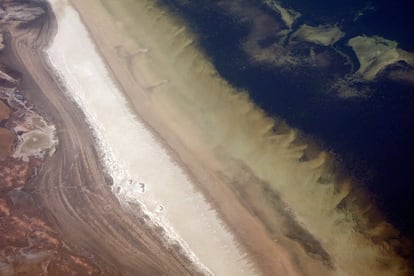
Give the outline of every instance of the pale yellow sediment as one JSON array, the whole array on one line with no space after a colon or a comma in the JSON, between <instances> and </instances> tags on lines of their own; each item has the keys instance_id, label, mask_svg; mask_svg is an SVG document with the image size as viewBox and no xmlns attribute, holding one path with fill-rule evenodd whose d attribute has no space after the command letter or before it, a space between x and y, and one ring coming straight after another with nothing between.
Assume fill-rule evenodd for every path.
<instances>
[{"instance_id":1,"label":"pale yellow sediment","mask_svg":"<svg viewBox=\"0 0 414 276\"><path fill-rule=\"evenodd\" d=\"M206 198L216 210L229 232L235 235L242 253L245 249L247 262L253 261L258 270L270 275L277 273L294 274L304 272L322 275L341 273L355 275L388 275L402 273L400 260L385 243L375 244L365 237L375 233L378 238L389 230L387 223L380 223L376 229L386 229L380 232L358 233L355 218L359 216L357 207L354 211L340 211L336 207L349 193L351 185L349 180L336 180L330 168L329 154L322 152L305 161L301 159L312 145L305 141L298 143L296 130L285 127L277 134L271 133L275 122L255 106L245 94L232 88L220 78L214 68L196 46L194 36L184 28L182 23L171 17L151 1L90 1L72 0L73 4L77 9L111 71L128 98L130 107L160 136L170 150L170 156L178 160L196 181ZM276 193L291 215L298 223L318 240L331 257L333 268L329 268L316 259L305 253L301 246L287 238L289 229L281 222L284 218L259 191L265 186ZM209 251L203 256L193 236L186 241L201 261L219 275L223 275L216 261L220 258L217 251ZM264 227L263 222L253 215L252 210L261 210L262 216L268 221L272 231ZM242 202L234 187L246 187L249 192ZM321 177L327 179L324 184L320 184Z\"/></svg>"}]
</instances>

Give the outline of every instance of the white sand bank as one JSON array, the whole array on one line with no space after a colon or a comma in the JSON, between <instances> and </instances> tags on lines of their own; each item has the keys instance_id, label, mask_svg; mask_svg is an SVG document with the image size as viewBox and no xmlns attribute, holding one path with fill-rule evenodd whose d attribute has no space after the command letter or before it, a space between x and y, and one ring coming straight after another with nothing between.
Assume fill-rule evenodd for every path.
<instances>
[{"instance_id":1,"label":"white sand bank","mask_svg":"<svg viewBox=\"0 0 414 276\"><path fill-rule=\"evenodd\" d=\"M169 231L170 238L179 240L193 260L205 266L206 270L218 275L254 275L248 260L244 258L244 254L204 197L193 189L193 185L185 173L171 158L163 147L156 141L151 133L128 109L126 100L111 80L103 62L96 52L94 45L75 10L63 0L49 0L58 18L58 32L47 53L51 62L66 85L68 94L84 111L95 134L105 158L104 162L114 179L114 190L119 190L119 198L122 202L129 201L138 201L143 204L154 221Z\"/></svg>"}]
</instances>

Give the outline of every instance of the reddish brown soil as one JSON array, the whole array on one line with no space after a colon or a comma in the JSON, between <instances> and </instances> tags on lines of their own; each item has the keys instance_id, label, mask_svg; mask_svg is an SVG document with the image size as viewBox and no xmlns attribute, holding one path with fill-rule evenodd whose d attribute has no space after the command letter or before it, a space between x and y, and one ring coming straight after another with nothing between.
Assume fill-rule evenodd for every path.
<instances>
[{"instance_id":1,"label":"reddish brown soil","mask_svg":"<svg viewBox=\"0 0 414 276\"><path fill-rule=\"evenodd\" d=\"M73 254L66 248L64 243L60 240L55 231L40 218L35 207L30 195L24 192L14 192L11 196L7 197L2 193L0 197L0 264L2 267L0 274L8 272L13 275L97 275L99 271L84 258Z\"/></svg>"},{"instance_id":2,"label":"reddish brown soil","mask_svg":"<svg viewBox=\"0 0 414 276\"><path fill-rule=\"evenodd\" d=\"M21 115L25 113L25 109L19 110L16 106L10 107L5 100L7 94L3 94L0 100L0 275L103 275L91 256L84 257L77 253L64 242L61 236L46 219L45 211L32 195L38 190L33 183L38 173L42 168L45 160L31 158L25 161L11 157L13 152L16 141L16 134L13 129L17 124L29 129L34 127L24 123L25 117ZM24 94L26 89L22 88L16 72L11 81L0 80L0 90L12 89L16 88ZM11 61L6 46L3 50L1 62ZM8 75L10 67L6 64L0 64L0 70ZM19 94L19 99L23 102L27 100ZM26 108L32 104L26 102ZM0 25L0 33L4 26ZM2 1L0 8L5 5Z\"/></svg>"},{"instance_id":3,"label":"reddish brown soil","mask_svg":"<svg viewBox=\"0 0 414 276\"><path fill-rule=\"evenodd\" d=\"M11 131L5 128L0 128L0 161L5 159L7 156L11 154L12 149L15 138L15 134ZM1 171L1 167L0 169Z\"/></svg>"},{"instance_id":4,"label":"reddish brown soil","mask_svg":"<svg viewBox=\"0 0 414 276\"><path fill-rule=\"evenodd\" d=\"M10 110L8 106L0 100L0 122L1 122L6 119L8 119L10 114Z\"/></svg>"}]
</instances>

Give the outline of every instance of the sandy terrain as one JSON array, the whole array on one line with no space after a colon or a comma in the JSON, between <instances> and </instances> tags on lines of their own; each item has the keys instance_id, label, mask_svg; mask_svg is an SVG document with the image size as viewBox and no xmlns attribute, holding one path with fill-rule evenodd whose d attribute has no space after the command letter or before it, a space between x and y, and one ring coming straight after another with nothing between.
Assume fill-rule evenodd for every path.
<instances>
[{"instance_id":1,"label":"sandy terrain","mask_svg":"<svg viewBox=\"0 0 414 276\"><path fill-rule=\"evenodd\" d=\"M52 64L58 71L68 88L68 92L86 112L91 125L95 128L104 152L111 151L111 155L107 154L104 158L114 180L113 188L122 202L142 203L151 219L165 229L169 239L178 240L192 260L202 266L207 266L207 270L219 275L250 275L254 273L250 268L250 261L239 248L241 246L234 242L234 238L200 192L194 191L194 185L186 174L172 158L140 121L134 119L134 115L129 113L126 101L109 78L103 63L95 52L94 47L74 10L69 7L60 7L58 18L58 33L47 52ZM63 1L57 1L53 4L54 8ZM143 94L145 88L141 87Z\"/></svg>"},{"instance_id":2,"label":"sandy terrain","mask_svg":"<svg viewBox=\"0 0 414 276\"><path fill-rule=\"evenodd\" d=\"M222 175L203 169L204 163L199 158L209 159L208 152L191 152L185 145L197 143L197 137L190 131L192 127L188 129L174 124L179 121L186 122L174 115L170 119L166 119L173 114L167 110L163 99L157 104L157 98L149 99L158 86L168 82L157 75L168 74L172 72L159 70L154 74L153 67L162 68L166 62L161 60L158 65L145 63L135 68L136 72L131 71L124 59L119 60L120 53L128 55L128 50L124 47L133 47L125 37L118 37L114 34L120 33L107 23L113 20L106 12L99 1L84 3L74 2L76 7L83 7L78 11L94 11L94 15L86 19L87 25L93 29L92 34L100 49L108 49L102 54L115 63L110 63L112 72L123 81L120 82L139 115L156 130L174 151L169 151L171 155L179 161L184 159L188 173L195 178L216 208L231 229L237 236L254 257L254 261L262 272L269 275L274 274L295 274L300 273L293 261L293 256L272 240L262 223L255 218L253 214L247 211L244 204L226 183L231 180ZM193 223L186 231L187 225L180 225L179 216L167 217L177 232L208 268L219 275L234 274L240 274L240 272L222 269L232 269L229 261L227 266L223 268L222 259L227 256L217 257L223 250L205 250L205 244L201 243L197 235L209 235L209 228L220 240L220 228L212 228L211 224L200 233L191 229L197 226L199 220L185 206L175 204L176 210ZM318 264L303 253L299 253L307 260L306 268L319 270ZM177 194L170 194L173 192L168 190L166 200L170 197L177 201L181 198L188 198L188 196ZM130 49L138 53L146 53L146 40L141 48ZM149 51L164 55L164 50L151 47ZM138 195L140 190L136 189L136 197L145 202L148 193L142 196ZM139 169L136 177L133 181L139 181L143 174ZM151 24L148 19L144 17L142 25L145 31L145 24ZM202 202L202 197L197 196L189 203L194 205L194 200ZM191 87L196 79L182 84ZM203 216L203 208L197 210L196 215ZM154 195L157 200L163 200L159 193ZM122 159L130 159L128 153L124 153ZM110 32L115 35L107 37L106 32ZM234 269L240 266L240 263L235 262ZM125 139L126 133L122 137L116 136L120 139ZM167 206L167 216L170 211L168 207L175 208ZM176 136L177 132L181 133L181 137ZM179 75L176 81L182 81ZM98 117L98 121L102 122L102 117ZM98 99L92 97L95 103ZM208 239L213 246L213 240ZM298 247L292 243L291 247ZM120 187L125 188L126 183ZM187 141L180 140L184 137ZM149 155L144 155L147 160ZM132 163L135 167L138 163ZM122 143L129 145L133 143ZM134 152L130 147L128 150ZM130 133L132 128L128 128ZM140 155L138 150L136 155ZM137 158L134 153L133 158ZM129 171L133 171L133 166ZM153 188L149 184L149 189ZM230 243L224 245L228 247Z\"/></svg>"},{"instance_id":3,"label":"sandy terrain","mask_svg":"<svg viewBox=\"0 0 414 276\"><path fill-rule=\"evenodd\" d=\"M18 72L19 66L15 67L10 51L10 35L8 31L23 23L29 23L42 13L43 8L35 6L28 7L23 3L4 1L0 4L1 23L0 28L0 84L0 229L0 275L99 275L100 271L91 261L73 251L46 219L40 203L35 201L30 187L37 174L43 167L45 158L53 153L53 147L56 143L53 125L45 121L43 117L37 113L37 108L25 98L25 91L19 90L22 88L20 84L25 81ZM53 142L53 146L42 143L42 142ZM19 152L16 156L16 149L20 147ZM40 135L43 139L38 139Z\"/></svg>"},{"instance_id":4,"label":"sandy terrain","mask_svg":"<svg viewBox=\"0 0 414 276\"><path fill-rule=\"evenodd\" d=\"M59 144L55 154L47 159L34 181L25 187L25 191L29 192L41 209L46 221L50 222L58 238L64 240L63 245L75 251L79 255L71 255L70 260L63 259L63 263L56 263L64 266L50 268L49 272L56 275L67 273L82 275L96 273L100 275L160 275L167 274L178 275L197 274L197 270L184 255L179 247L172 245L167 248L163 242L161 229L152 228L144 214L139 213L140 209L134 214L126 214L121 207L109 188L110 181L103 171L99 161L99 155L94 148L95 141L82 113L66 96L60 81L51 69L43 51L56 31L56 22L48 9L46 14L29 28L15 28L12 24L9 28L8 46L3 53L9 65L19 71L23 80L19 88L24 91L29 100L53 121L56 127ZM75 262L72 270L66 265ZM84 268L78 270L76 264ZM99 266L99 272L93 269ZM90 271L90 263L94 264Z\"/></svg>"},{"instance_id":5,"label":"sandy terrain","mask_svg":"<svg viewBox=\"0 0 414 276\"><path fill-rule=\"evenodd\" d=\"M405 268L402 261L393 250L402 244L389 244L389 240L397 239L398 234L393 227L386 223L365 198L363 193L354 188L355 184L338 170L330 155L304 139L302 134L279 121L269 118L249 100L245 94L230 87L222 80L203 54L198 50L196 40L183 24L155 5L153 1L88 1L72 0L95 43L96 47L107 63L111 75L125 94L131 107L146 124L151 127L169 149L169 154L185 169L209 201L255 265L257 272L269 275L303 273L322 275L343 273L363 275L373 273L386 275L403 273ZM183 236L197 256L196 248Z\"/></svg>"},{"instance_id":6,"label":"sandy terrain","mask_svg":"<svg viewBox=\"0 0 414 276\"><path fill-rule=\"evenodd\" d=\"M15 136L14 133L9 130L4 128L0 128L0 160L2 160L8 156L11 152L14 140L15 140Z\"/></svg>"},{"instance_id":7,"label":"sandy terrain","mask_svg":"<svg viewBox=\"0 0 414 276\"><path fill-rule=\"evenodd\" d=\"M1 122L6 119L8 119L10 112L10 110L8 106L4 103L2 102L4 101L0 101L0 122Z\"/></svg>"},{"instance_id":8,"label":"sandy terrain","mask_svg":"<svg viewBox=\"0 0 414 276\"><path fill-rule=\"evenodd\" d=\"M6 157L11 153L11 149L15 138L13 133L9 130L5 128L0 127L0 160L4 159ZM9 118L10 114L10 108L4 103L0 99L0 123Z\"/></svg>"},{"instance_id":9,"label":"sandy terrain","mask_svg":"<svg viewBox=\"0 0 414 276\"><path fill-rule=\"evenodd\" d=\"M32 184L25 188L41 206L45 218L54 230L53 235L45 230L49 240L61 238L77 253L70 259L77 264L94 263L82 272L110 275L192 275L211 272L217 275L373 275L402 275L405 267L392 248L399 245L397 232L382 219L362 196L355 197L352 181L339 173L329 154L304 139L302 134L277 120L269 118L249 100L245 93L235 90L222 80L207 59L198 49L195 38L182 23L149 0L87 0L51 0L56 19L49 10L30 28L11 28L6 55L10 64L22 74L21 89L56 127L57 145L56 152L48 158ZM32 148L39 136L27 136L24 153L33 153ZM12 213L1 198L0 213L13 218ZM25 17L19 11L12 10L12 18ZM84 26L71 6L77 10Z\"/></svg>"}]
</instances>

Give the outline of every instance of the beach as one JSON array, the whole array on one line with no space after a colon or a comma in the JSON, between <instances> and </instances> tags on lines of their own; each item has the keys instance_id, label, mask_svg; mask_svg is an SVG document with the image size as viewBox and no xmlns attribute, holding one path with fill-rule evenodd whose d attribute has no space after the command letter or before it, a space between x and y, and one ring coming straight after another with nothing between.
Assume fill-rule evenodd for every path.
<instances>
[{"instance_id":1,"label":"beach","mask_svg":"<svg viewBox=\"0 0 414 276\"><path fill-rule=\"evenodd\" d=\"M50 18L41 29L41 33L17 31L12 36L13 53L28 79L25 83L29 98L46 112L55 125L59 145L35 181L38 200L43 203L49 217L63 237L77 250L92 258L103 274L150 275L368 275L374 271L378 275L402 274L405 270L404 263L387 243L396 230L380 218L374 223L368 223L367 216L375 213L375 207L367 206L362 194L355 199L352 180L336 171L332 156L304 137L299 130L291 128L281 120L269 117L250 100L246 92L235 89L222 79L197 44L197 37L184 22L154 1L66 0L51 0Z\"/></svg>"},{"instance_id":2,"label":"beach","mask_svg":"<svg viewBox=\"0 0 414 276\"><path fill-rule=\"evenodd\" d=\"M291 262L289 254L275 243L271 243L264 227L245 208L231 189L224 184L224 178L203 170L203 164L184 146L184 142L174 135L179 129L170 130L175 120L169 119L166 124L163 119L172 113L152 112L160 107L151 105L149 89L152 81L157 82L154 72L145 67L152 68L153 64L140 67L139 77L148 78L145 83L137 82L123 62L121 69L117 69L121 74L131 78L133 82L129 88L131 94L125 93L133 103L141 102L138 111L138 119L132 114L124 113L114 116L119 111L126 112L128 104L111 82L103 79L91 81L92 73L102 69L87 68L88 64L82 64L75 54L65 61L62 46L53 47L47 52L52 65L57 69L62 79L67 78L68 92L76 91L75 100L85 111L90 123L98 129L95 135L106 151L111 148L112 153L104 154L105 165L110 168L109 174L113 176L114 182L112 189L124 205L129 202L139 202L149 215L152 221L166 230L166 238L179 242L193 261L199 263L201 267L206 266L206 271L219 275L233 274L248 275L260 273L255 263L266 264L268 272L298 274ZM94 7L84 7L85 10L93 10L97 13L92 18L99 18L100 22L110 22L97 16L105 13L100 4L96 2ZM74 50L76 45L60 41L72 37L66 33L61 39L58 32L56 45L69 45L67 49ZM95 89L100 82L103 86L96 90L97 97L90 93L91 89L81 87L89 81ZM54 8L58 19L65 14L63 7L55 4ZM241 236L233 236L232 231L243 235L243 241L249 248L247 254L239 240ZM250 250L257 252L267 252L254 260L250 258ZM108 86L112 91L108 91L108 99L100 100L102 93ZM113 37L112 43L126 43L124 38ZM68 60L77 61L71 71ZM152 135L142 131L144 127L151 128ZM163 148L152 147L151 143L161 143ZM105 146L105 141L116 141L119 145L110 144ZM71 78L76 69L83 74ZM105 40L97 42L95 37L95 45L105 45ZM92 26L103 28L100 23L91 22ZM119 61L119 56L116 52L111 60ZM192 139L190 130L181 129L188 133L187 139ZM101 77L109 79L108 73L103 72ZM157 176L161 167L164 177ZM81 32L78 28L76 32L77 40ZM110 66L110 71L113 75L116 70ZM164 163L158 163L161 158L167 159ZM64 32L65 22L62 20L61 26ZM279 256L279 262L274 261L274 256ZM116 51L118 47L113 47L109 53ZM110 93L115 93L116 98L111 98ZM151 157L155 153L155 159L152 164ZM82 51L84 51L86 43L82 43ZM61 68L70 68L62 73ZM210 185L208 190L201 187ZM166 152L167 156L163 157L162 151ZM243 229L238 225L247 225ZM161 131L165 136L158 136ZM223 260L228 264L222 266ZM145 49L137 50L145 53ZM118 108L117 101L122 105ZM109 114L106 109L112 109ZM126 129L130 130L120 135ZM59 60L64 63L56 64ZM99 64L99 60L92 65ZM168 159L174 160L171 164ZM83 96L80 91L85 91ZM166 188L165 183L170 183Z\"/></svg>"},{"instance_id":3,"label":"beach","mask_svg":"<svg viewBox=\"0 0 414 276\"><path fill-rule=\"evenodd\" d=\"M368 225L363 235L354 229L364 221L365 211L355 204L348 207L357 221L347 220L348 213L337 209L339 203L354 200L351 180L344 177L334 177L333 164L330 155L302 138L298 131L268 117L250 101L244 92L235 90L219 77L214 68L197 46L196 38L179 19L169 15L168 11L151 1L125 1L118 3L111 1L70 1L78 13L106 66L101 75L112 79L120 97L104 101L94 96L91 90L104 80L91 81L101 69L88 69L87 65L96 66L97 62L87 61L85 65L79 66L81 57L72 71L77 73L82 83L93 82L85 95L77 94L81 100L91 101L85 112L105 137L97 137L108 144L104 148L104 165L112 167L112 190L123 205L127 202L138 202L153 221L163 228L167 239L178 241L186 256L206 272L219 275L238 274L292 275L306 273L326 275L337 273L388 273L402 269L401 260L391 251L383 252L383 244L370 242L366 235L380 240L394 234L395 229L384 221ZM57 19L65 15L64 6L54 5ZM51 63L60 60L50 49ZM381 261L388 264L388 271L383 271ZM56 65L58 71L69 66ZM68 81L69 89L77 81ZM114 107L118 100L123 107ZM81 86L71 90L81 92ZM228 264L223 268L222 259Z\"/></svg>"},{"instance_id":4,"label":"beach","mask_svg":"<svg viewBox=\"0 0 414 276\"><path fill-rule=\"evenodd\" d=\"M188 176L168 152L139 119L129 112L126 100L110 79L104 64L95 52L94 46L75 11L67 7L63 9L63 15L58 15L58 33L51 47L47 52L53 67L58 70L67 69L58 72L64 80L69 94L85 112L103 153L104 163L113 179L113 190L127 209L129 203L141 204L153 223L165 230L166 238L179 243L191 260L198 264L206 273L210 273L205 264L219 274L242 274L249 271L249 263L243 261L243 256L233 238L201 194L196 192ZM145 87L135 87L135 91L145 93ZM229 265L225 267L221 265L223 259ZM220 251L224 255L217 258ZM61 48L64 44L68 48ZM77 42L82 39L82 43Z\"/></svg>"}]
</instances>

